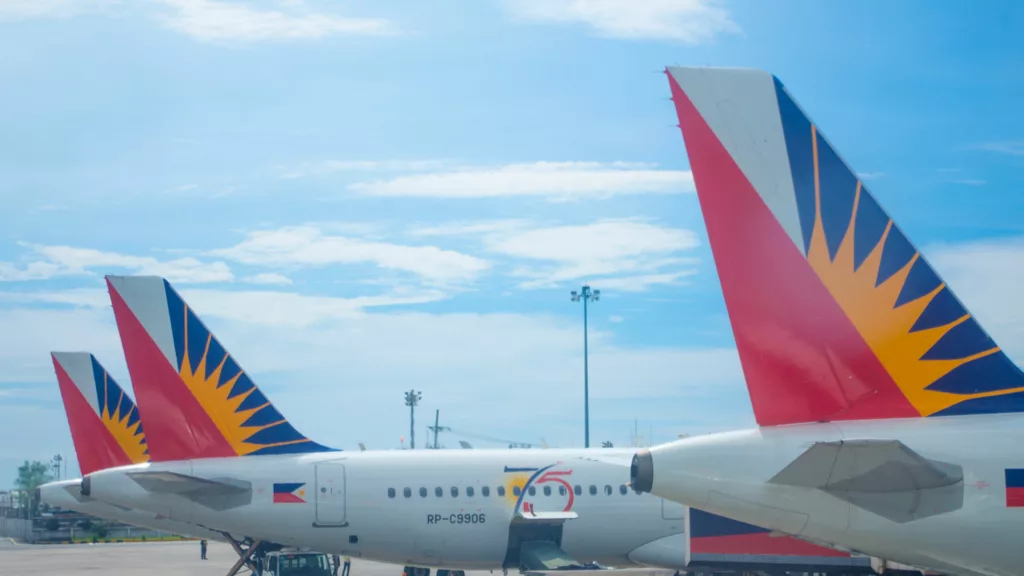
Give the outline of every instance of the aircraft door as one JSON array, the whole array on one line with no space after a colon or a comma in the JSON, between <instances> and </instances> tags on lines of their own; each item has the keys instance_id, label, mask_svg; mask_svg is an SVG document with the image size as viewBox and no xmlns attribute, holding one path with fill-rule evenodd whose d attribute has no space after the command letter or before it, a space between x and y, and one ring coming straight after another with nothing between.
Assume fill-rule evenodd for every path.
<instances>
[{"instance_id":1,"label":"aircraft door","mask_svg":"<svg viewBox=\"0 0 1024 576\"><path fill-rule=\"evenodd\" d=\"M316 526L346 526L346 492L345 469L343 463L331 462L316 464L315 470L316 484Z\"/></svg>"},{"instance_id":2,"label":"aircraft door","mask_svg":"<svg viewBox=\"0 0 1024 576\"><path fill-rule=\"evenodd\" d=\"M686 508L684 505L662 498L662 518L669 520L680 520L685 519Z\"/></svg>"}]
</instances>

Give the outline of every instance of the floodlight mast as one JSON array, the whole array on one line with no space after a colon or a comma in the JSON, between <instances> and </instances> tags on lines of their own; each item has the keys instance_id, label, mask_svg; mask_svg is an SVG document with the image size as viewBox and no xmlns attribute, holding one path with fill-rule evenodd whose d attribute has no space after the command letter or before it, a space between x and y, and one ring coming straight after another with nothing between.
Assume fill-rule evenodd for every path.
<instances>
[{"instance_id":1,"label":"floodlight mast","mask_svg":"<svg viewBox=\"0 0 1024 576\"><path fill-rule=\"evenodd\" d=\"M592 301L597 302L600 298L600 290L592 290L589 285L583 285L578 293L576 290L570 292L572 302L583 301L584 331L584 412L585 434L585 448L589 448L589 385L588 362L588 302Z\"/></svg>"}]
</instances>

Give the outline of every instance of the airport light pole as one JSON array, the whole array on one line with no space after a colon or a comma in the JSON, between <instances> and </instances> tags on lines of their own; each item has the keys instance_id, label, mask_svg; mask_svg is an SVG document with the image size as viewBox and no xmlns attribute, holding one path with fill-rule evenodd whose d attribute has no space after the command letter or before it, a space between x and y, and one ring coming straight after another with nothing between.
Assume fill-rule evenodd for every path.
<instances>
[{"instance_id":1,"label":"airport light pole","mask_svg":"<svg viewBox=\"0 0 1024 576\"><path fill-rule=\"evenodd\" d=\"M62 455L58 454L53 457L52 461L52 465L54 469L54 474L55 480L61 480L61 464L63 460Z\"/></svg>"},{"instance_id":2,"label":"airport light pole","mask_svg":"<svg viewBox=\"0 0 1024 576\"><path fill-rule=\"evenodd\" d=\"M585 428L585 448L589 448L589 386L588 363L588 302L592 301L597 302L600 296L600 290L592 290L589 285L584 285L579 292L575 291L571 291L571 301L576 302L583 301L584 331L584 386Z\"/></svg>"},{"instance_id":3,"label":"airport light pole","mask_svg":"<svg viewBox=\"0 0 1024 576\"><path fill-rule=\"evenodd\" d=\"M416 391L413 389L405 393L405 405L410 407L410 449L415 449L414 417L414 411L419 402L422 398L421 392Z\"/></svg>"}]
</instances>

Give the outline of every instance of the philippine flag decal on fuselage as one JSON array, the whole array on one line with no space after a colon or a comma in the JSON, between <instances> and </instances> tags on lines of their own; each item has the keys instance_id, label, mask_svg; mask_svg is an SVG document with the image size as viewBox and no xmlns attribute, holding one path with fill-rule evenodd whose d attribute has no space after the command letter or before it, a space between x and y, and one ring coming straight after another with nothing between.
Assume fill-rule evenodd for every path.
<instances>
[{"instance_id":1,"label":"philippine flag decal on fuselage","mask_svg":"<svg viewBox=\"0 0 1024 576\"><path fill-rule=\"evenodd\" d=\"M306 484L304 483L273 483L273 503L305 503L305 490L301 488Z\"/></svg>"},{"instance_id":2,"label":"philippine flag decal on fuselage","mask_svg":"<svg viewBox=\"0 0 1024 576\"><path fill-rule=\"evenodd\" d=\"M1024 507L1024 469L1005 469L1006 498L1006 507Z\"/></svg>"}]
</instances>

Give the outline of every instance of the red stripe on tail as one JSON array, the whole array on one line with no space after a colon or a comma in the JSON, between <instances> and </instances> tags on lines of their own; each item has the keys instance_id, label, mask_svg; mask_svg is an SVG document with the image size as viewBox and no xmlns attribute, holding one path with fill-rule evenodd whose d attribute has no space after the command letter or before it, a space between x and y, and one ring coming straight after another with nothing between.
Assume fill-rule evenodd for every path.
<instances>
[{"instance_id":1,"label":"red stripe on tail","mask_svg":"<svg viewBox=\"0 0 1024 576\"><path fill-rule=\"evenodd\" d=\"M763 426L822 421L919 416L809 265L806 260L670 73L669 79L717 269L757 422Z\"/></svg>"},{"instance_id":2,"label":"red stripe on tail","mask_svg":"<svg viewBox=\"0 0 1024 576\"><path fill-rule=\"evenodd\" d=\"M212 457L229 457L237 455L162 352L108 280L108 286L119 332L136 396L136 401L146 433L150 457L154 461L165 461Z\"/></svg>"},{"instance_id":3,"label":"red stripe on tail","mask_svg":"<svg viewBox=\"0 0 1024 576\"><path fill-rule=\"evenodd\" d=\"M95 410L89 403L58 361L53 357L53 362L81 472L83 476L102 469L133 464L131 460L104 424Z\"/></svg>"}]
</instances>

